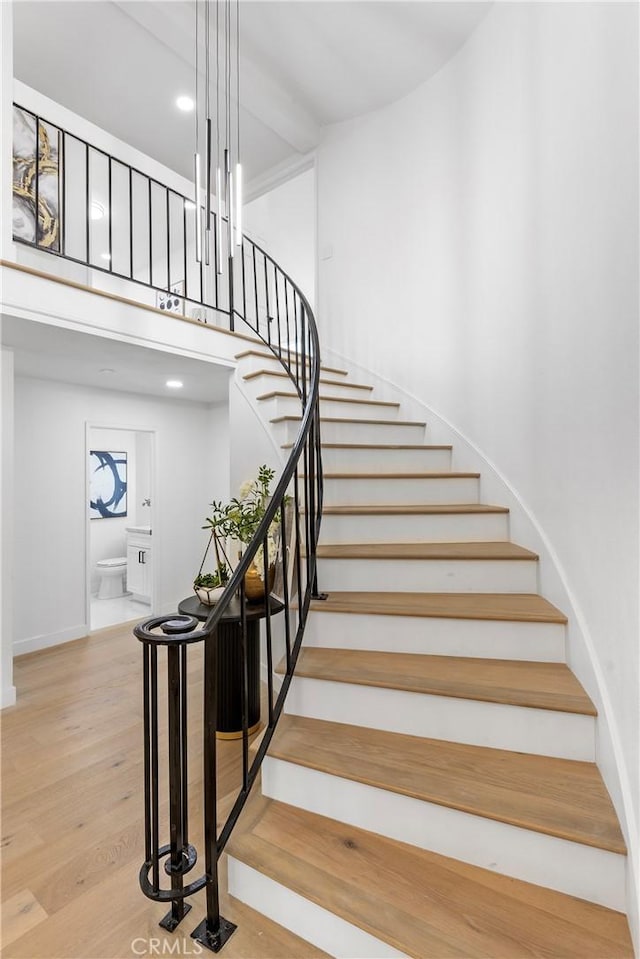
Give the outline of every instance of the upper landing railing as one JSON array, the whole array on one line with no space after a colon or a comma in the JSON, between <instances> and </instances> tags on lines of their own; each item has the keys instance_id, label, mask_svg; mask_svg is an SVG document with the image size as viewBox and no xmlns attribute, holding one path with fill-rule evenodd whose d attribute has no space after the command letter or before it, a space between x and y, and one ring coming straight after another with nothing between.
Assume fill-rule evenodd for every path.
<instances>
[{"instance_id":1,"label":"upper landing railing","mask_svg":"<svg viewBox=\"0 0 640 959\"><path fill-rule=\"evenodd\" d=\"M217 212L211 211L212 250L209 263L196 260L196 207L193 199L77 136L14 103L13 218L13 240L144 289L144 301L161 309L233 331L241 320L268 342L278 342L289 358L294 349L301 349L299 318L301 300L296 286L265 251L245 236L241 246L229 246L226 228L217 230ZM225 265L223 274L215 272L217 259Z\"/></svg>"},{"instance_id":2,"label":"upper landing railing","mask_svg":"<svg viewBox=\"0 0 640 959\"><path fill-rule=\"evenodd\" d=\"M145 860L140 872L140 887L151 900L171 904L160 924L172 932L191 908L186 898L205 888L206 916L191 934L203 945L217 952L236 927L219 915L218 863L254 783L280 717L301 646L310 603L317 593L316 554L323 500L319 403L319 341L314 315L303 293L264 251L244 236L241 247L223 249L224 274L215 274L216 249L209 265L196 262L195 211L193 201L90 144L17 107L14 149L14 232L16 241L156 291L159 307L233 329L237 321L261 338L287 372L300 401L298 433L263 518L220 598L201 625L193 616L177 614L152 618L134 629L143 649ZM235 677L239 702L238 790L224 797L231 810L225 820L218 803L217 746L222 700L228 700L230 682ZM203 648L202 759L202 794L189 801L189 730L195 723L189 716L187 671L196 646ZM248 743L260 711L260 623L266 662L265 733L252 758ZM256 563L270 587L257 607L247 600L247 573ZM189 836L195 812L202 820L204 871L200 878L190 879L199 855ZM275 654L282 656L284 678L277 696L274 687ZM279 529L279 558L273 563L274 528ZM168 801L161 801L161 785L168 784ZM166 703L160 689L166 674ZM168 830L168 842L161 842L162 831ZM185 584L195 571L185 570ZM166 738L166 756L159 755Z\"/></svg>"}]
</instances>

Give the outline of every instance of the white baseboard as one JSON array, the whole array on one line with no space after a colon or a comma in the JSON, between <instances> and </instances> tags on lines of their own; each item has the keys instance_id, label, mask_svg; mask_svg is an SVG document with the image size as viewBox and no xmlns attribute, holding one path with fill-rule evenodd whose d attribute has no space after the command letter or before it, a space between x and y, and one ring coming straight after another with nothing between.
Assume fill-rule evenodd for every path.
<instances>
[{"instance_id":1,"label":"white baseboard","mask_svg":"<svg viewBox=\"0 0 640 959\"><path fill-rule=\"evenodd\" d=\"M13 645L13 649L14 657L55 646L84 637L89 635L89 626L85 623L50 634L43 634L15 641Z\"/></svg>"},{"instance_id":2,"label":"white baseboard","mask_svg":"<svg viewBox=\"0 0 640 959\"><path fill-rule=\"evenodd\" d=\"M16 686L8 686L2 688L0 704L0 710L14 705L16 701Z\"/></svg>"}]
</instances>

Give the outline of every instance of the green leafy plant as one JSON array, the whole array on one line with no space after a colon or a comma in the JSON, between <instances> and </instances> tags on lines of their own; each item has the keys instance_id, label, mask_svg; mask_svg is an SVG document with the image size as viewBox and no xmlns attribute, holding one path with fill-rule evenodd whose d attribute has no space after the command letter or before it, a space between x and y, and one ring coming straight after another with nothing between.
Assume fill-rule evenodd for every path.
<instances>
[{"instance_id":1,"label":"green leafy plant","mask_svg":"<svg viewBox=\"0 0 640 959\"><path fill-rule=\"evenodd\" d=\"M212 513L202 528L211 530L215 540L222 538L231 538L246 544L250 543L264 516L270 499L270 486L276 472L263 464L259 469L257 478L244 484L241 489L239 498L234 498L227 504L215 501L211 503Z\"/></svg>"},{"instance_id":2,"label":"green leafy plant","mask_svg":"<svg viewBox=\"0 0 640 959\"><path fill-rule=\"evenodd\" d=\"M229 567L223 562L218 568L215 573L201 573L194 579L194 587L200 587L208 589L212 589L226 585L230 577Z\"/></svg>"}]
</instances>

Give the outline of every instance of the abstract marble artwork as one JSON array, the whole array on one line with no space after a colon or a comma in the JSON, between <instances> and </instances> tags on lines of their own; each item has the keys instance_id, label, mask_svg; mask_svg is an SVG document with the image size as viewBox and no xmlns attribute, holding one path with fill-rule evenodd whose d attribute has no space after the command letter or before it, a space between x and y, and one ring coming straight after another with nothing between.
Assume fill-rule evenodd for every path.
<instances>
[{"instance_id":1,"label":"abstract marble artwork","mask_svg":"<svg viewBox=\"0 0 640 959\"><path fill-rule=\"evenodd\" d=\"M43 122L38 123L36 117L19 107L14 106L13 115L13 234L14 238L57 252L61 252L60 227L60 171L59 167L60 131L53 125ZM38 162L36 162L36 143L38 139Z\"/></svg>"}]
</instances>

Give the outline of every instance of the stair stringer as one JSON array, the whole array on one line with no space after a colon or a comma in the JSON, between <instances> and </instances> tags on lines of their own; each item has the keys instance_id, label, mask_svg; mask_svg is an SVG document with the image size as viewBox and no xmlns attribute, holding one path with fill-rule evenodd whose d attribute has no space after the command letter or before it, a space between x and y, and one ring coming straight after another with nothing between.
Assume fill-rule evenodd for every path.
<instances>
[{"instance_id":1,"label":"stair stringer","mask_svg":"<svg viewBox=\"0 0 640 959\"><path fill-rule=\"evenodd\" d=\"M566 628L566 661L593 701L598 711L596 726L596 761L615 808L627 846L627 913L636 949L640 952L640 827L634 812L632 782L620 742L620 738L603 670L584 614L570 584L570 578L545 531L538 522L532 509L497 466L471 439L440 413L409 392L336 350L326 349L325 359L343 366L360 381L372 384L377 399L401 402L403 414L408 419L427 420L432 443L453 445L453 468L457 471L481 472L481 500L507 506L510 512L510 539L539 554L539 593L564 612L568 620Z\"/></svg>"}]
</instances>

